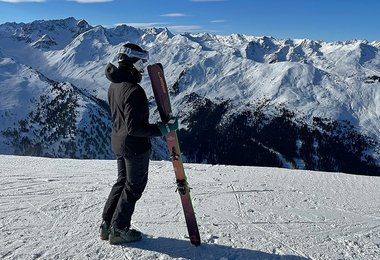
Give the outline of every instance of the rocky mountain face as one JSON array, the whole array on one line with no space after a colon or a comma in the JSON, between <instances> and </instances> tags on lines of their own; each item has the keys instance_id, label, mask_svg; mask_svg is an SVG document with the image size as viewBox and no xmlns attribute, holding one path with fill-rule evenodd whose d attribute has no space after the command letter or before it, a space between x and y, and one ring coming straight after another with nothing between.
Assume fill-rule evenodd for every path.
<instances>
[{"instance_id":1,"label":"rocky mountain face","mask_svg":"<svg viewBox=\"0 0 380 260\"><path fill-rule=\"evenodd\" d=\"M109 136L110 128L106 95L109 84L104 75L104 68L114 57L119 47L127 41L137 43L150 51L151 63L161 62L164 66L174 111L180 118L181 128L179 132L184 158L189 162L204 162L220 164L256 165L380 175L379 121L380 117L380 43L355 40L348 42L327 42L302 39L279 39L241 35L184 34L175 36L166 29L154 28L141 30L124 25L113 28L93 27L83 20L69 18L64 20L38 21L28 24L7 23L0 25L0 133L0 153L61 157L88 158L112 158ZM150 100L152 122L159 120L147 74L141 82ZM152 157L156 159L167 159L165 148L162 138L155 138Z\"/></svg>"},{"instance_id":2,"label":"rocky mountain face","mask_svg":"<svg viewBox=\"0 0 380 260\"><path fill-rule=\"evenodd\" d=\"M298 118L295 112L282 105L269 108L269 100L265 100L255 106L247 105L246 109L233 114L227 113L231 107L230 102L213 103L209 99L196 96L191 96L194 111L183 122L188 125L188 129L180 131L181 141L189 147L186 152L188 161L199 162L206 161L213 164L253 165L305 169L318 169L324 171L334 171L354 173L365 173L378 176L379 170L376 160L367 152L372 149L378 149L378 141L362 134L347 120L334 120L326 118L314 117L312 124L308 124Z\"/></svg>"}]
</instances>

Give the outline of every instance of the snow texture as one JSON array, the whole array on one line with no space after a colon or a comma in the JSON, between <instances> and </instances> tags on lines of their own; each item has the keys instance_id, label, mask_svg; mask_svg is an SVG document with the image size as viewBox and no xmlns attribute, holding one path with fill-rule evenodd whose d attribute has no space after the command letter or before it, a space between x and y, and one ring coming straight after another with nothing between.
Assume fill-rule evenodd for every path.
<instances>
[{"instance_id":1,"label":"snow texture","mask_svg":"<svg viewBox=\"0 0 380 260\"><path fill-rule=\"evenodd\" d=\"M339 173L315 172L269 168L190 164L184 166L187 173L202 238L202 246L196 247L190 244L178 195L175 191L174 173L170 162L152 161L150 167L150 177L146 191L137 205L132 225L144 233L143 241L133 244L112 246L98 237L102 208L116 176L116 161L57 159L0 155L0 162L0 231L0 259L195 259L367 259L380 259L380 177L358 176Z\"/></svg>"}]
</instances>

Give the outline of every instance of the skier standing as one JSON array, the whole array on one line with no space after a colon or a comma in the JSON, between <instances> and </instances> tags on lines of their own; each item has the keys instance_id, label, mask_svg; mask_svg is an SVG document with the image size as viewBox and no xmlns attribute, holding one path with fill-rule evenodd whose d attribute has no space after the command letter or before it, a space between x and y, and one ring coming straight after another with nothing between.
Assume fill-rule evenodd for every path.
<instances>
[{"instance_id":1,"label":"skier standing","mask_svg":"<svg viewBox=\"0 0 380 260\"><path fill-rule=\"evenodd\" d=\"M100 228L100 237L103 241L109 239L110 244L125 243L139 241L142 237L142 233L131 228L131 218L134 211L136 202L140 199L147 183L148 175L149 156L151 148L150 137L157 136L164 136L169 132L178 129L178 121L176 120L172 123L167 123L149 124L149 112L148 101L144 90L139 84L141 81L145 65L149 57L149 53L137 45L131 43L127 43L122 46L117 55L118 63L118 68L111 63L108 64L105 72L106 76L111 82L108 92L108 99L110 107L112 123L112 132L111 137L112 149L116 155L117 161L118 178L111 190L102 214L103 221Z\"/></svg>"}]
</instances>

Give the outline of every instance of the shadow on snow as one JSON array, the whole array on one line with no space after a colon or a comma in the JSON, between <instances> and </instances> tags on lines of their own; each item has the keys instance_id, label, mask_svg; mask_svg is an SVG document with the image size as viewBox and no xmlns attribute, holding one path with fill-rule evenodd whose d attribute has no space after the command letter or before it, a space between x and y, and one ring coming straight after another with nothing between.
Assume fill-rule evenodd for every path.
<instances>
[{"instance_id":1,"label":"shadow on snow","mask_svg":"<svg viewBox=\"0 0 380 260\"><path fill-rule=\"evenodd\" d=\"M235 248L227 246L215 244L210 244L204 243L197 247L193 246L189 241L170 238L159 237L155 238L149 237L144 237L143 241L133 244L123 245L123 247L129 248L133 248L150 251L167 255L173 258L182 258L194 260L203 259L201 260L212 259L239 259L282 260L302 260L307 258L299 256L289 255L279 255L253 250L241 248Z\"/></svg>"}]
</instances>

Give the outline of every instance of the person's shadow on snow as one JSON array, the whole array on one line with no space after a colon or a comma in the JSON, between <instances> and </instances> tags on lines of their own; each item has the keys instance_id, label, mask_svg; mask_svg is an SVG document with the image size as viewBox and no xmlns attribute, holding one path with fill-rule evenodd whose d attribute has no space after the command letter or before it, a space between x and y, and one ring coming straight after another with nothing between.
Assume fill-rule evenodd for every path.
<instances>
[{"instance_id":1,"label":"person's shadow on snow","mask_svg":"<svg viewBox=\"0 0 380 260\"><path fill-rule=\"evenodd\" d=\"M195 260L218 259L242 259L278 260L300 260L309 259L304 257L291 255L279 255L253 250L241 248L235 248L227 246L210 243L203 243L199 246L194 246L187 240L181 240L170 238L159 237L155 238L149 237L145 237L140 242L123 245L127 248L133 248L151 251L153 257L155 253L161 253L174 258L181 258ZM126 254L128 254L129 250L125 250Z\"/></svg>"}]
</instances>

